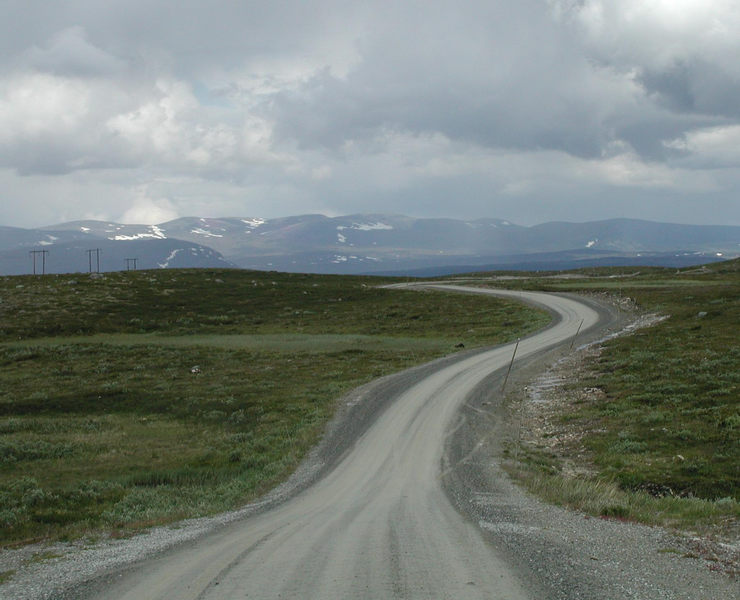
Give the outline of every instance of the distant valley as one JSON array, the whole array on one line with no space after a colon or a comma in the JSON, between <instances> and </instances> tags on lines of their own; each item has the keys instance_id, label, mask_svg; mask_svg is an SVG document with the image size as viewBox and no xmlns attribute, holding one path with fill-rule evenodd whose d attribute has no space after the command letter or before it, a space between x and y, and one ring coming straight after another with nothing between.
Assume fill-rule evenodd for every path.
<instances>
[{"instance_id":1,"label":"distant valley","mask_svg":"<svg viewBox=\"0 0 740 600\"><path fill-rule=\"evenodd\" d=\"M156 225L134 225L100 221L76 221L35 229L0 227L0 275L25 274L35 271L53 273L168 268L241 268L315 273L437 275L476 270L549 270L618 264L633 265L688 266L740 256L740 226L694 226L625 219L580 223L552 222L526 228L500 219L459 220L453 219L426 219L395 215L365 214L336 217L308 215L270 219L252 218L183 218Z\"/></svg>"}]
</instances>

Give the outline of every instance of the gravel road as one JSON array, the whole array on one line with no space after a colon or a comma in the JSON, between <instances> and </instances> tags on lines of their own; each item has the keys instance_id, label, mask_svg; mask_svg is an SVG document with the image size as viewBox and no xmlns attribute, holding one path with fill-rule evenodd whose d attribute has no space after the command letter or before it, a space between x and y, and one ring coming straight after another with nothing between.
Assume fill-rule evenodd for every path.
<instances>
[{"instance_id":1,"label":"gravel road","mask_svg":"<svg viewBox=\"0 0 740 600\"><path fill-rule=\"evenodd\" d=\"M688 542L656 529L592 519L539 503L513 486L500 468L501 441L506 435L500 404L501 379L512 356L513 344L451 357L373 383L350 394L324 440L295 476L261 503L214 520L199 520L125 540L115 540L89 548L71 546L58 547L64 556L22 569L0 589L2 598L200 598L490 598L521 599L578 598L739 598L737 582L711 570L703 560L684 558L683 549ZM551 327L519 342L517 369L509 385L520 383L554 357L553 348L572 339L581 324L583 339L619 325L614 311L566 296L523 292L495 292L547 307L556 317ZM33 549L0 553L0 571ZM437 286L450 292L492 293L449 285Z\"/></svg>"}]
</instances>

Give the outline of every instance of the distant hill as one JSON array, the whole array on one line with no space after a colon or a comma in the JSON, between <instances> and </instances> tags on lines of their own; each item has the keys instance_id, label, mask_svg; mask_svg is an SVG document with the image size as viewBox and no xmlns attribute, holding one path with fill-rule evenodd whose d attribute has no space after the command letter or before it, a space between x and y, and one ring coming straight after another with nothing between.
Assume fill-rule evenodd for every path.
<instances>
[{"instance_id":1,"label":"distant hill","mask_svg":"<svg viewBox=\"0 0 740 600\"><path fill-rule=\"evenodd\" d=\"M124 258L137 258L137 268L234 266L251 269L327 273L443 273L494 267L506 269L559 269L600 264L630 264L684 266L740 256L740 227L680 225L628 219L616 219L583 223L553 222L526 228L500 219L461 220L412 218L407 216L370 214L329 217L314 214L272 219L251 218L209 218L187 217L156 225L132 225L98 221L77 221L36 229L0 227L0 274L28 272L31 268L30 249L47 249L50 272L86 271L89 267L86 249L102 248L103 270L125 269Z\"/></svg>"},{"instance_id":2,"label":"distant hill","mask_svg":"<svg viewBox=\"0 0 740 600\"><path fill-rule=\"evenodd\" d=\"M232 268L237 267L212 248L178 239L151 239L113 240L87 235L80 236L63 230L52 230L48 233L40 230L17 230L11 232L17 243L11 247L5 234L9 228L0 228L0 274L5 275L27 274L33 272L33 258L30 254L30 250L47 250L46 256L36 255L36 272L42 273L42 261L46 273L63 273L86 272L90 269L104 271L120 271L128 268L145 269L168 268ZM94 250L91 256L88 250Z\"/></svg>"}]
</instances>

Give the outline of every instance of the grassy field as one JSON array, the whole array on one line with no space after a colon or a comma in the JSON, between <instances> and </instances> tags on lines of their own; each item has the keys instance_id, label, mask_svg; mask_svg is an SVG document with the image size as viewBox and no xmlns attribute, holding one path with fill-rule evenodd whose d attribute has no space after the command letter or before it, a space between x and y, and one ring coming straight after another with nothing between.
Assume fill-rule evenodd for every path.
<instances>
[{"instance_id":1,"label":"grassy field","mask_svg":"<svg viewBox=\"0 0 740 600\"><path fill-rule=\"evenodd\" d=\"M285 478L318 439L343 392L374 378L452 352L460 341L468 348L508 341L547 324L549 316L515 303L469 295L378 289L378 279L228 271L170 271L111 273L96 279L86 275L0 278L0 544L75 537L101 531L131 531L141 527L229 509L251 500Z\"/></svg>"},{"instance_id":2,"label":"grassy field","mask_svg":"<svg viewBox=\"0 0 740 600\"><path fill-rule=\"evenodd\" d=\"M565 390L575 398L559 416L563 429L576 434L581 442L571 448L571 454L557 457L529 449L530 468L520 473L532 488L552 500L594 512L642 521L737 534L740 503L740 261L684 270L650 269L636 275L633 268L620 274L614 270L581 272L583 279L518 280L517 285L527 288L615 293L632 298L642 310L669 316L660 324L608 342L600 356L587 364L585 372ZM596 472L595 476L563 476L564 461L588 461L587 470Z\"/></svg>"}]
</instances>

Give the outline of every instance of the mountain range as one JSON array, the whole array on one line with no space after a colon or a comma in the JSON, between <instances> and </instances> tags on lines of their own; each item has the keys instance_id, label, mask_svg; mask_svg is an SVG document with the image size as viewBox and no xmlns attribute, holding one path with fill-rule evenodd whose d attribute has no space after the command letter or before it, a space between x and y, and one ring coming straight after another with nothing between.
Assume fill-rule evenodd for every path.
<instances>
[{"instance_id":1,"label":"mountain range","mask_svg":"<svg viewBox=\"0 0 740 600\"><path fill-rule=\"evenodd\" d=\"M704 226L671 224L629 219L618 219L581 223L551 222L526 228L500 219L465 220L417 218L398 215L365 214L336 217L306 215L271 219L251 218L182 218L156 225L137 225L98 221L76 221L35 229L0 227L0 275L21 274L35 270L50 273L98 271L110 271L131 268L236 268L325 273L383 273L432 275L475 270L506 269L547 270L611 264L685 266L740 256L740 226Z\"/></svg>"}]
</instances>

